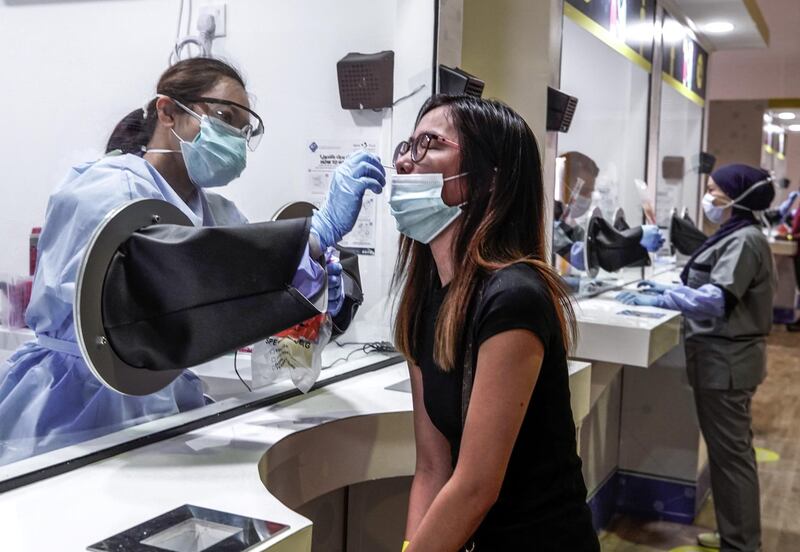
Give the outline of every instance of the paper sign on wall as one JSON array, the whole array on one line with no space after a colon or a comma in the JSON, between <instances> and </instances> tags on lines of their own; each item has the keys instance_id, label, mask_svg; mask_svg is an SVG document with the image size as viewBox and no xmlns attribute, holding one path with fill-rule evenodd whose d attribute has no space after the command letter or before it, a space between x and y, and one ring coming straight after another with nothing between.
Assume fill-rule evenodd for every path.
<instances>
[{"instance_id":1,"label":"paper sign on wall","mask_svg":"<svg viewBox=\"0 0 800 552\"><path fill-rule=\"evenodd\" d=\"M322 205L330 184L331 177L336 168L355 151L362 150L377 154L378 149L376 143L357 139L340 139L338 140L310 141L307 146L307 178L306 183L309 200L318 207ZM362 255L375 255L377 212L377 204L376 197L372 192L367 192L364 197L362 208L353 230L345 236L340 245Z\"/></svg>"},{"instance_id":2,"label":"paper sign on wall","mask_svg":"<svg viewBox=\"0 0 800 552\"><path fill-rule=\"evenodd\" d=\"M671 214L673 209L681 209L680 205L683 187L682 183L674 184L666 182L659 186L657 190L656 206L657 222L661 227L668 227Z\"/></svg>"}]
</instances>

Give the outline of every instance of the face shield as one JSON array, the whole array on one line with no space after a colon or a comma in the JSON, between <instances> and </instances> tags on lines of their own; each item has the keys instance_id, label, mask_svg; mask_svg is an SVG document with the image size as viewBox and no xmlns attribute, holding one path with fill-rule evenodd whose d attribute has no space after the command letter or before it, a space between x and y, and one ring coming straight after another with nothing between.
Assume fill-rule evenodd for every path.
<instances>
[{"instance_id":1,"label":"face shield","mask_svg":"<svg viewBox=\"0 0 800 552\"><path fill-rule=\"evenodd\" d=\"M560 170L556 167L560 177L559 182L561 190L561 199L565 207L561 220L567 217L574 219L582 217L588 213L592 205L594 188L599 169L593 160L580 152L568 152L559 158Z\"/></svg>"}]
</instances>

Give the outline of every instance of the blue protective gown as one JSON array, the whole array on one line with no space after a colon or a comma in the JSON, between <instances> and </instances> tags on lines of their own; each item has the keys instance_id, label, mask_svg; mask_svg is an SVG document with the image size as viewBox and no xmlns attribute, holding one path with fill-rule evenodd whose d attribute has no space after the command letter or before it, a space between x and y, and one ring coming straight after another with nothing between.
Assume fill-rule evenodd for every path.
<instances>
[{"instance_id":1,"label":"blue protective gown","mask_svg":"<svg viewBox=\"0 0 800 552\"><path fill-rule=\"evenodd\" d=\"M187 205L156 170L144 159L131 155L118 155L74 167L50 197L40 241L37 268L26 320L38 338L21 346L0 368L0 465L100 436L160 417L197 408L205 404L201 380L189 371L185 371L165 389L144 397L125 396L107 388L95 378L81 357L76 343L73 308L77 273L89 239L106 214L130 200L154 198L167 201L185 213L195 226L242 224L248 222L233 203L219 196L199 191L192 206ZM293 283L309 297L324 284L324 270L311 260L307 249Z\"/></svg>"}]
</instances>

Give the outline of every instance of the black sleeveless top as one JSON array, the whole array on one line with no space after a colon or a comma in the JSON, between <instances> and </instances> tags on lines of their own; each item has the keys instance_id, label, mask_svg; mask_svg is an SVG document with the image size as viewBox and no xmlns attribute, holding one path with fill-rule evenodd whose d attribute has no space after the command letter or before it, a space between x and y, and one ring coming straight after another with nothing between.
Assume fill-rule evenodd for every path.
<instances>
[{"instance_id":1,"label":"black sleeveless top","mask_svg":"<svg viewBox=\"0 0 800 552\"><path fill-rule=\"evenodd\" d=\"M581 462L577 454L575 428L571 412L567 362L554 303L545 285L534 268L524 264L515 264L493 274L484 285L480 299L473 309L474 327L468 339L472 339L475 359L481 343L497 334L514 329L526 329L537 335L544 347L544 357L539 376L511 456L499 496L475 534L476 552L495 550L555 551L586 552L600 550L586 501L586 490L581 471ZM436 318L448 288L435 287L429 294L423 308L423 339L417 355L422 374L425 408L432 422L450 443L453 467L457 462L462 431L461 405L463 366L445 374L432 361Z\"/></svg>"}]
</instances>

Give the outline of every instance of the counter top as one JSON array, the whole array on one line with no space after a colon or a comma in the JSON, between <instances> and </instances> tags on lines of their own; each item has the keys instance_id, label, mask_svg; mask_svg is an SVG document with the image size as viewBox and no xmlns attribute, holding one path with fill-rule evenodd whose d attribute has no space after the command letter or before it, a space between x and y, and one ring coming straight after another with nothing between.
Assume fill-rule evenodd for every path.
<instances>
[{"instance_id":1,"label":"counter top","mask_svg":"<svg viewBox=\"0 0 800 552\"><path fill-rule=\"evenodd\" d=\"M340 420L373 415L388 415L405 412L407 419L394 420L411 428L411 398L409 394L383 389L407 377L406 364L399 364L351 378L285 402L134 450L58 476L0 494L1 537L4 549L17 551L38 550L81 551L90 545L181 505L188 504L289 524L290 528L275 537L275 543L308 533L310 522L281 503L267 491L259 473L259 466L267 453L288 436ZM413 470L413 445L406 453L406 462ZM47 531L41 530L45 519Z\"/></svg>"},{"instance_id":2,"label":"counter top","mask_svg":"<svg viewBox=\"0 0 800 552\"><path fill-rule=\"evenodd\" d=\"M769 242L770 248L773 254L779 256L788 256L792 257L798 254L798 242L793 240L776 240L770 237Z\"/></svg>"},{"instance_id":3,"label":"counter top","mask_svg":"<svg viewBox=\"0 0 800 552\"><path fill-rule=\"evenodd\" d=\"M680 312L651 307L625 305L615 300L618 290L603 293L594 297L579 300L575 307L579 335L573 356L576 358L644 367L650 366L660 357L679 344L682 318ZM673 269L656 275L652 279L671 283L677 275ZM636 289L636 281L627 285L624 289Z\"/></svg>"},{"instance_id":4,"label":"counter top","mask_svg":"<svg viewBox=\"0 0 800 552\"><path fill-rule=\"evenodd\" d=\"M408 379L406 363L398 363L373 372L355 376L294 398L85 466L79 469L0 494L0 537L4 549L20 552L35 550L82 551L85 547L184 504L189 504L286 524L290 527L266 543L270 550L310 550L310 521L290 509L333 489L360 481L413 474L414 455L411 395L407 392L386 389ZM590 380L590 364L571 362L569 367L574 411L588 413L588 393L581 390Z\"/></svg>"}]
</instances>

